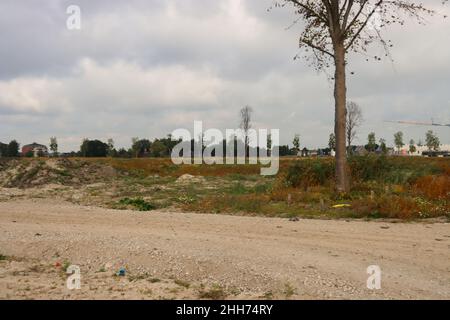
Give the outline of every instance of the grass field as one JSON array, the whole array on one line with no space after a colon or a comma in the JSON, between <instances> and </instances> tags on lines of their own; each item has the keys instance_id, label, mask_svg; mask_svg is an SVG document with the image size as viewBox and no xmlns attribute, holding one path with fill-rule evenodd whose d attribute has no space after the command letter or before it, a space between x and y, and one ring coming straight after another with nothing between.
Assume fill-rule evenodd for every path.
<instances>
[{"instance_id":1,"label":"grass field","mask_svg":"<svg viewBox=\"0 0 450 320\"><path fill-rule=\"evenodd\" d=\"M184 210L199 212L293 217L297 216L310 217L343 217L394 218L407 219L449 216L450 178L450 160L438 158L420 158L367 156L350 158L350 167L352 178L352 189L349 194L339 195L334 192L334 159L303 159L285 158L280 161L280 173L275 177L263 177L259 175L259 166L245 165L222 166L190 165L179 166L173 165L169 159L110 159L102 160L115 168L132 173L131 184L162 184L168 188L157 189L150 199L168 206L176 205ZM203 178L182 184L175 183L177 178L185 174Z\"/></svg>"},{"instance_id":2,"label":"grass field","mask_svg":"<svg viewBox=\"0 0 450 320\"><path fill-rule=\"evenodd\" d=\"M165 209L207 213L221 213L237 215L259 215L264 216L324 218L369 218L416 219L442 217L450 218L450 159L366 156L349 158L349 163L352 179L352 189L347 195L334 193L334 159L329 158L309 159L283 158L280 162L280 171L277 176L265 177L260 175L260 167L256 165L173 165L170 159L126 159L112 158L44 160L19 160L15 168L16 180L26 184L27 180L40 177L37 181L55 182L69 187L57 194L71 201L83 204L90 204L119 209L129 208L141 211L150 211L156 209ZM45 162L57 161L42 173ZM49 175L55 178L45 180Z\"/></svg>"}]
</instances>

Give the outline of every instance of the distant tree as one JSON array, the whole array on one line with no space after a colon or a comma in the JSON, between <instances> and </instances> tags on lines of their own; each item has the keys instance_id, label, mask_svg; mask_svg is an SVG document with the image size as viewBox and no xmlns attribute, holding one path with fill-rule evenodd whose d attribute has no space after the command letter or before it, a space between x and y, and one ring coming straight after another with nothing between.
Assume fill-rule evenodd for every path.
<instances>
[{"instance_id":1,"label":"distant tree","mask_svg":"<svg viewBox=\"0 0 450 320\"><path fill-rule=\"evenodd\" d=\"M331 151L334 151L336 148L336 138L334 133L331 133L329 137L329 140L328 145Z\"/></svg>"},{"instance_id":2,"label":"distant tree","mask_svg":"<svg viewBox=\"0 0 450 320\"><path fill-rule=\"evenodd\" d=\"M288 145L282 145L280 146L279 147L279 156L287 156L292 155L292 151Z\"/></svg>"},{"instance_id":3,"label":"distant tree","mask_svg":"<svg viewBox=\"0 0 450 320\"><path fill-rule=\"evenodd\" d=\"M150 153L150 151L152 144L148 139L144 139L134 138L132 140L133 143L132 146L131 150L132 148L133 153L136 158L144 156L146 154Z\"/></svg>"},{"instance_id":4,"label":"distant tree","mask_svg":"<svg viewBox=\"0 0 450 320\"><path fill-rule=\"evenodd\" d=\"M377 148L376 140L376 136L374 132L373 132L368 135L368 144L366 146L366 150L370 152L375 152Z\"/></svg>"},{"instance_id":5,"label":"distant tree","mask_svg":"<svg viewBox=\"0 0 450 320\"><path fill-rule=\"evenodd\" d=\"M298 155L300 151L300 135L298 134L296 134L293 141L293 151L295 155Z\"/></svg>"},{"instance_id":6,"label":"distant tree","mask_svg":"<svg viewBox=\"0 0 450 320\"><path fill-rule=\"evenodd\" d=\"M8 153L8 145L0 142L0 157L7 157Z\"/></svg>"},{"instance_id":7,"label":"distant tree","mask_svg":"<svg viewBox=\"0 0 450 320\"><path fill-rule=\"evenodd\" d=\"M10 157L18 157L19 155L19 149L20 145L16 140L12 140L8 145L7 150L7 156Z\"/></svg>"},{"instance_id":8,"label":"distant tree","mask_svg":"<svg viewBox=\"0 0 450 320\"><path fill-rule=\"evenodd\" d=\"M99 140L94 140L84 139L80 148L80 154L84 157L106 157L108 153L108 145L105 143Z\"/></svg>"},{"instance_id":9,"label":"distant tree","mask_svg":"<svg viewBox=\"0 0 450 320\"><path fill-rule=\"evenodd\" d=\"M53 156L57 156L58 154L58 147L57 138L55 137L51 137L50 140L50 150L53 152Z\"/></svg>"},{"instance_id":10,"label":"distant tree","mask_svg":"<svg viewBox=\"0 0 450 320\"><path fill-rule=\"evenodd\" d=\"M158 139L161 142L167 147L167 155L170 155L174 147L181 142L182 142L182 139L174 140L171 134L168 134L166 138Z\"/></svg>"},{"instance_id":11,"label":"distant tree","mask_svg":"<svg viewBox=\"0 0 450 320\"><path fill-rule=\"evenodd\" d=\"M87 146L89 139L85 138L83 138L80 148L79 155L82 157L86 157L87 147Z\"/></svg>"},{"instance_id":12,"label":"distant tree","mask_svg":"<svg viewBox=\"0 0 450 320\"><path fill-rule=\"evenodd\" d=\"M415 141L412 139L411 138L409 145L409 153L412 154L416 153L417 149L415 145Z\"/></svg>"},{"instance_id":13,"label":"distant tree","mask_svg":"<svg viewBox=\"0 0 450 320\"><path fill-rule=\"evenodd\" d=\"M120 148L117 152L116 155L117 157L126 158L131 158L133 154L133 153L129 151L124 148Z\"/></svg>"},{"instance_id":14,"label":"distant tree","mask_svg":"<svg viewBox=\"0 0 450 320\"><path fill-rule=\"evenodd\" d=\"M157 139L151 144L151 146L150 151L151 149L151 155L154 157L164 157L168 155L168 149L166 145L161 141Z\"/></svg>"},{"instance_id":15,"label":"distant tree","mask_svg":"<svg viewBox=\"0 0 450 320\"><path fill-rule=\"evenodd\" d=\"M197 136L197 140L193 139L192 143L192 149L194 153L194 157L200 159L202 159L203 155L203 151L205 150L206 146L205 136L204 133L202 133Z\"/></svg>"},{"instance_id":16,"label":"distant tree","mask_svg":"<svg viewBox=\"0 0 450 320\"><path fill-rule=\"evenodd\" d=\"M429 130L426 134L426 144L429 150L438 151L440 148L440 141L437 135L436 136L432 130Z\"/></svg>"},{"instance_id":17,"label":"distant tree","mask_svg":"<svg viewBox=\"0 0 450 320\"><path fill-rule=\"evenodd\" d=\"M423 141L420 139L419 138L418 145L420 147L424 146L423 145Z\"/></svg>"},{"instance_id":18,"label":"distant tree","mask_svg":"<svg viewBox=\"0 0 450 320\"><path fill-rule=\"evenodd\" d=\"M363 120L362 111L358 104L354 102L350 101L347 103L346 118L347 123L346 128L347 146L349 147L349 151L351 146L354 140L357 135L357 133L356 129L362 124Z\"/></svg>"},{"instance_id":19,"label":"distant tree","mask_svg":"<svg viewBox=\"0 0 450 320\"><path fill-rule=\"evenodd\" d=\"M379 141L380 147L382 154L385 154L383 155L387 154L387 149L386 140L382 138Z\"/></svg>"},{"instance_id":20,"label":"distant tree","mask_svg":"<svg viewBox=\"0 0 450 320\"><path fill-rule=\"evenodd\" d=\"M249 132L252 126L251 121L253 110L250 106L246 106L240 110L240 118L241 122L240 123L240 127L242 130L244 134L244 140L246 156L248 155L248 151L250 140L249 136Z\"/></svg>"},{"instance_id":21,"label":"distant tree","mask_svg":"<svg viewBox=\"0 0 450 320\"><path fill-rule=\"evenodd\" d=\"M397 148L398 152L400 152L400 149L405 145L403 141L403 132L400 131L394 134L394 142Z\"/></svg>"},{"instance_id":22,"label":"distant tree","mask_svg":"<svg viewBox=\"0 0 450 320\"><path fill-rule=\"evenodd\" d=\"M139 138L137 137L133 137L132 140L132 144L131 149L134 155L134 157L138 158L140 149L140 147L138 143L139 142Z\"/></svg>"},{"instance_id":23,"label":"distant tree","mask_svg":"<svg viewBox=\"0 0 450 320\"><path fill-rule=\"evenodd\" d=\"M110 157L114 157L116 153L116 151L114 145L114 140L111 138L109 138L107 142L108 148L108 156Z\"/></svg>"}]
</instances>

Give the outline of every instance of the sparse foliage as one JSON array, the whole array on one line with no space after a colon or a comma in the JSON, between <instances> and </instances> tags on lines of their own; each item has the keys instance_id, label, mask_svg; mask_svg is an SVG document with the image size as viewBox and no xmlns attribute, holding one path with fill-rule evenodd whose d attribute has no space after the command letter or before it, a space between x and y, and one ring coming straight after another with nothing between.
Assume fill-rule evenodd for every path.
<instances>
[{"instance_id":1,"label":"sparse foliage","mask_svg":"<svg viewBox=\"0 0 450 320\"><path fill-rule=\"evenodd\" d=\"M267 138L267 145L268 155L271 155L272 149L272 137L270 133Z\"/></svg>"},{"instance_id":2,"label":"sparse foliage","mask_svg":"<svg viewBox=\"0 0 450 320\"><path fill-rule=\"evenodd\" d=\"M293 140L293 146L294 146L293 150L296 156L297 155L298 155L300 151L300 135L298 134L296 134Z\"/></svg>"},{"instance_id":3,"label":"sparse foliage","mask_svg":"<svg viewBox=\"0 0 450 320\"><path fill-rule=\"evenodd\" d=\"M336 138L334 134L332 132L329 137L329 141L328 145L330 149L334 151L336 147Z\"/></svg>"},{"instance_id":4,"label":"sparse foliage","mask_svg":"<svg viewBox=\"0 0 450 320\"><path fill-rule=\"evenodd\" d=\"M107 142L108 148L108 156L112 157L115 154L114 141L112 138L109 138Z\"/></svg>"},{"instance_id":5,"label":"sparse foliage","mask_svg":"<svg viewBox=\"0 0 450 320\"><path fill-rule=\"evenodd\" d=\"M251 123L251 118L253 111L253 110L250 106L246 106L240 110L240 120L241 118L240 127L244 134L244 141L245 145L246 155L248 154L248 149L250 141L249 140L249 132L252 126Z\"/></svg>"}]
</instances>

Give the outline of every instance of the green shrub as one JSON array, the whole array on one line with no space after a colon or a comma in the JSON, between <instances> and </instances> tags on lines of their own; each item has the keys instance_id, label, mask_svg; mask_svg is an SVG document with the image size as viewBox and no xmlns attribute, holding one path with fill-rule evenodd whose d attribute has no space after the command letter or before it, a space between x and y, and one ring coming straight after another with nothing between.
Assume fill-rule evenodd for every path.
<instances>
[{"instance_id":1,"label":"green shrub","mask_svg":"<svg viewBox=\"0 0 450 320\"><path fill-rule=\"evenodd\" d=\"M133 198L135 199L127 198L122 199L118 202L122 205L132 206L139 211L148 211L155 210L157 207L153 204L150 203L139 197L140 198Z\"/></svg>"},{"instance_id":2,"label":"green shrub","mask_svg":"<svg viewBox=\"0 0 450 320\"><path fill-rule=\"evenodd\" d=\"M230 188L229 193L233 195L236 195L245 194L249 192L246 187L241 183L240 182L233 184Z\"/></svg>"},{"instance_id":3,"label":"green shrub","mask_svg":"<svg viewBox=\"0 0 450 320\"><path fill-rule=\"evenodd\" d=\"M214 285L213 287L209 289L201 288L198 293L198 297L201 299L219 300L223 300L227 297L227 293L225 291L222 287L218 285Z\"/></svg>"},{"instance_id":4,"label":"green shrub","mask_svg":"<svg viewBox=\"0 0 450 320\"><path fill-rule=\"evenodd\" d=\"M265 184L257 184L254 188L254 192L258 194L261 194L266 193L271 189L271 185L267 183Z\"/></svg>"},{"instance_id":5,"label":"green shrub","mask_svg":"<svg viewBox=\"0 0 450 320\"><path fill-rule=\"evenodd\" d=\"M385 177L389 175L392 168L386 156L370 155L365 156L358 156L350 157L348 162L351 171L352 179L362 181L377 180L379 179L384 180Z\"/></svg>"},{"instance_id":6,"label":"green shrub","mask_svg":"<svg viewBox=\"0 0 450 320\"><path fill-rule=\"evenodd\" d=\"M295 163L288 167L287 172L285 177L285 181L288 186L296 188L299 187L304 187L304 188L312 186L323 185L334 180L334 172L335 168L334 161L325 160L319 159L312 160L312 159L297 161Z\"/></svg>"}]
</instances>

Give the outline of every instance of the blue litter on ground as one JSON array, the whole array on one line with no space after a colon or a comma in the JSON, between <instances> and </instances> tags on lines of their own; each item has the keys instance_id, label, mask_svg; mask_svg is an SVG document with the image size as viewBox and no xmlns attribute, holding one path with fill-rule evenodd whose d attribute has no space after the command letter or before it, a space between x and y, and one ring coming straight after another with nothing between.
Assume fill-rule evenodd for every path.
<instances>
[{"instance_id":1,"label":"blue litter on ground","mask_svg":"<svg viewBox=\"0 0 450 320\"><path fill-rule=\"evenodd\" d=\"M125 268L121 268L118 272L117 275L120 276L125 276L126 275L126 271Z\"/></svg>"}]
</instances>

